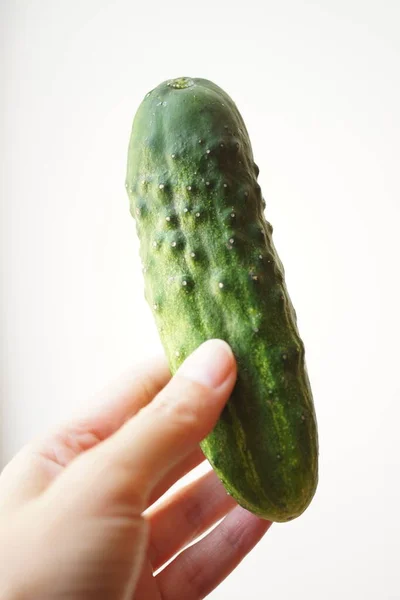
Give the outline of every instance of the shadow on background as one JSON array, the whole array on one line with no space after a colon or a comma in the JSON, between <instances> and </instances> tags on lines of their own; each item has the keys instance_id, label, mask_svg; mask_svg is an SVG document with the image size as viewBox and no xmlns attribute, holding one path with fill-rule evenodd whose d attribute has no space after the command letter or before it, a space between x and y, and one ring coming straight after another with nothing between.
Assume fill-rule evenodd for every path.
<instances>
[{"instance_id":1,"label":"shadow on background","mask_svg":"<svg viewBox=\"0 0 400 600\"><path fill-rule=\"evenodd\" d=\"M3 445L4 431L3 426L4 428L4 420L3 415L4 417L2 398L0 398L0 472L1 472L5 465L5 454ZM0 382L0 393L1 395L2 386Z\"/></svg>"},{"instance_id":2,"label":"shadow on background","mask_svg":"<svg viewBox=\"0 0 400 600\"><path fill-rule=\"evenodd\" d=\"M5 449L4 445L5 429L5 376L4 365L5 361L3 341L2 332L3 328L0 328L0 395L0 472L5 465ZM1 318L0 321L1 324Z\"/></svg>"},{"instance_id":3,"label":"shadow on background","mask_svg":"<svg viewBox=\"0 0 400 600\"><path fill-rule=\"evenodd\" d=\"M4 313L3 306L4 302L3 293L5 283L4 278L0 276L0 472L4 466L5 459L4 436L5 431L4 414L5 393L4 340L4 332L3 323ZM0 48L4 51L0 51L0 74L5 73L7 52L5 52L7 35L7 25L9 25L11 3L0 3ZM5 202L1 198L0 205L0 262L3 262L5 254L4 240L5 222ZM6 81L6 77L3 75L1 83L3 92L0 96L0 126L3 126L3 119L6 113L6 96L7 90ZM6 154L6 145L3 127L0 128L0 163L4 165L4 161Z\"/></svg>"}]
</instances>

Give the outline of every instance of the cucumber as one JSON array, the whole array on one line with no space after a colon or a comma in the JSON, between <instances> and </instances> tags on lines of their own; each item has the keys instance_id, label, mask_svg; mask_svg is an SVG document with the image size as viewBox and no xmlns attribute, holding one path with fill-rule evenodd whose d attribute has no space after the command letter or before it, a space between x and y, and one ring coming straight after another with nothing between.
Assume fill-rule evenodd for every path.
<instances>
[{"instance_id":1,"label":"cucumber","mask_svg":"<svg viewBox=\"0 0 400 600\"><path fill-rule=\"evenodd\" d=\"M187 356L207 339L222 338L230 344L238 363L238 379L233 392L214 429L201 443L203 451L228 492L245 508L265 519L282 522L298 517L308 506L316 490L318 477L318 434L312 394L305 364L304 347L297 328L296 315L286 288L283 267L272 241L272 227L264 218L265 203L257 179L259 170L254 162L250 140L243 120L235 104L223 90L208 80L182 77L164 82L146 95L135 116L129 145L126 186L139 239L145 286L145 296L151 308L173 374Z\"/></svg>"}]
</instances>

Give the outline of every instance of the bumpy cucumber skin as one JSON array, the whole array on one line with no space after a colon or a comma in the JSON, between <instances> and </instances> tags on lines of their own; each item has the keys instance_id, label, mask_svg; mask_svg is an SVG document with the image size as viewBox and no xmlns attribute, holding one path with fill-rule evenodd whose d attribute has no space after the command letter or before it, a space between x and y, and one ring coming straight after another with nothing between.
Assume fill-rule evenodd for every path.
<instances>
[{"instance_id":1,"label":"bumpy cucumber skin","mask_svg":"<svg viewBox=\"0 0 400 600\"><path fill-rule=\"evenodd\" d=\"M263 518L283 522L299 516L308 506L316 490L318 477L318 442L316 418L304 356L304 347L298 332L295 313L285 285L283 267L272 242L272 227L264 218L264 201L257 181L258 169L254 162L249 136L242 118L231 98L220 88L208 80L183 78L165 82L146 95L135 116L129 145L126 186L139 237L145 284L145 296L152 309L173 374L187 356L208 338L225 339L232 348L238 364L238 378L234 391L215 428L201 443L202 449L227 490L240 505Z\"/></svg>"}]
</instances>

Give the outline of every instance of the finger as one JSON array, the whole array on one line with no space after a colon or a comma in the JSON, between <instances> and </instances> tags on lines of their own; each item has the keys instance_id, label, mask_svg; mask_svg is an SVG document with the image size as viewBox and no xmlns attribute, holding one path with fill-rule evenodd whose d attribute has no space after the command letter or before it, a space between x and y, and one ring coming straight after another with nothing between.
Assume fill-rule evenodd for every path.
<instances>
[{"instance_id":1,"label":"finger","mask_svg":"<svg viewBox=\"0 0 400 600\"><path fill-rule=\"evenodd\" d=\"M135 586L134 595L130 597L133 600L162 600L156 581L154 577L152 568L150 563L147 559L141 570L140 575Z\"/></svg>"},{"instance_id":2,"label":"finger","mask_svg":"<svg viewBox=\"0 0 400 600\"><path fill-rule=\"evenodd\" d=\"M149 556L153 570L157 570L180 550L195 539L228 513L236 504L232 497L228 495L215 473L212 471L181 489L152 511L148 512L146 517L150 525Z\"/></svg>"},{"instance_id":3,"label":"finger","mask_svg":"<svg viewBox=\"0 0 400 600\"><path fill-rule=\"evenodd\" d=\"M194 451L187 456L168 472L166 474L155 487L152 491L149 498L147 506L150 506L156 502L170 487L200 464L205 461L205 457L200 447L196 447Z\"/></svg>"},{"instance_id":4,"label":"finger","mask_svg":"<svg viewBox=\"0 0 400 600\"><path fill-rule=\"evenodd\" d=\"M15 507L37 496L46 489L49 485L63 470L71 462L80 454L92 448L110 436L143 407L151 401L166 384L171 377L165 357L158 357L145 362L123 375L119 380L104 390L101 395L101 404L82 417L60 425L56 429L43 439L36 440L25 446L6 467L1 476L0 508L3 509L7 506Z\"/></svg>"},{"instance_id":5,"label":"finger","mask_svg":"<svg viewBox=\"0 0 400 600\"><path fill-rule=\"evenodd\" d=\"M220 340L212 340L203 344L184 362L175 376L151 402L117 432L102 444L78 458L50 489L62 497L69 491L68 498L71 502L71 491L79 485L80 490L77 498L82 509L82 483L87 493L83 504L87 512L121 510L121 506L136 513L145 509L152 491L180 461L189 455L212 428L230 395L236 379L236 367L234 357L228 345Z\"/></svg>"},{"instance_id":6,"label":"finger","mask_svg":"<svg viewBox=\"0 0 400 600\"><path fill-rule=\"evenodd\" d=\"M178 598L185 598L185 600L198 600L204 598L224 580L259 541L270 527L271 522L259 518L238 506L213 530L204 538L180 554L174 561L158 574L156 578L163 600L174 600Z\"/></svg>"}]
</instances>

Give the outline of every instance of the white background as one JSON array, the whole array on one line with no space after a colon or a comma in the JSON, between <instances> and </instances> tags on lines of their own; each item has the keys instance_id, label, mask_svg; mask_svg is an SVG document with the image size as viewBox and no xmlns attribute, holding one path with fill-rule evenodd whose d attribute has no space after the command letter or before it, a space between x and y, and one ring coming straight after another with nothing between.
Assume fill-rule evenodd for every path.
<instances>
[{"instance_id":1,"label":"white background","mask_svg":"<svg viewBox=\"0 0 400 600\"><path fill-rule=\"evenodd\" d=\"M288 287L299 318L300 331L305 342L320 431L320 484L312 506L299 520L274 527L242 565L211 597L217 599L395 600L400 598L399 547L400 329L399 325L400 131L400 5L398 1L327 0L303 2L293 0L238 3L218 0L153 2L90 0L0 1L1 120L0 159L1 185L1 456L3 465L26 441L95 399L96 391L136 361L160 350L157 334L143 296L137 241L124 187L126 153L133 114L146 92L166 79L185 75L211 79L225 89L238 104L249 130L277 248L286 269Z\"/></svg>"}]
</instances>

